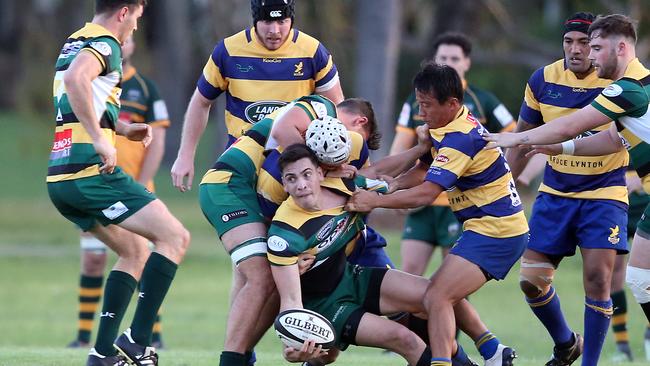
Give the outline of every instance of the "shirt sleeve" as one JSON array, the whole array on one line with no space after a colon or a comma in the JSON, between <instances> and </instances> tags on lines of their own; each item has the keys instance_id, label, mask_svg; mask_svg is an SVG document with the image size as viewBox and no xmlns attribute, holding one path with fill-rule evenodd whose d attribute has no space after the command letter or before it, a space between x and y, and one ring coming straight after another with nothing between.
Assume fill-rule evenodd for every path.
<instances>
[{"instance_id":1,"label":"shirt sleeve","mask_svg":"<svg viewBox=\"0 0 650 366\"><path fill-rule=\"evenodd\" d=\"M439 185L446 189L453 187L457 181L471 165L474 154L475 147L470 137L466 134L459 132L455 132L447 134L436 152L430 167L425 176L425 180Z\"/></svg>"},{"instance_id":2,"label":"shirt sleeve","mask_svg":"<svg viewBox=\"0 0 650 366\"><path fill-rule=\"evenodd\" d=\"M88 51L94 55L101 63L103 69L101 75L106 75L121 68L122 59L121 48L117 41L111 37L98 37L86 43L82 46L82 51Z\"/></svg>"},{"instance_id":3,"label":"shirt sleeve","mask_svg":"<svg viewBox=\"0 0 650 366\"><path fill-rule=\"evenodd\" d=\"M197 87L200 93L206 98L210 100L214 100L223 92L227 90L228 86L228 82L226 76L224 76L224 64L223 60L229 55L223 41L215 46L215 47L211 55L205 65L201 75L197 83Z\"/></svg>"},{"instance_id":4,"label":"shirt sleeve","mask_svg":"<svg viewBox=\"0 0 650 366\"><path fill-rule=\"evenodd\" d=\"M535 125L541 125L544 123L541 111L537 93L538 90L543 87L544 79L544 69L540 68L530 77L525 89L524 99L520 110L519 117L528 123Z\"/></svg>"},{"instance_id":5,"label":"shirt sleeve","mask_svg":"<svg viewBox=\"0 0 650 366\"><path fill-rule=\"evenodd\" d=\"M332 88L339 80L337 68L333 61L331 54L320 42L313 57L314 68L315 72L314 78L316 87L315 91L319 93L324 92Z\"/></svg>"},{"instance_id":6,"label":"shirt sleeve","mask_svg":"<svg viewBox=\"0 0 650 366\"><path fill-rule=\"evenodd\" d=\"M303 252L302 248L306 248L306 242L303 236L297 230L282 222L273 221L269 229L267 243L267 257L272 265L283 266L287 266L296 264L298 260L298 255Z\"/></svg>"},{"instance_id":7,"label":"shirt sleeve","mask_svg":"<svg viewBox=\"0 0 650 366\"><path fill-rule=\"evenodd\" d=\"M591 104L595 108L613 120L626 116L639 117L647 112L649 99L644 88L638 81L628 78L624 78L611 84L602 91Z\"/></svg>"}]
</instances>

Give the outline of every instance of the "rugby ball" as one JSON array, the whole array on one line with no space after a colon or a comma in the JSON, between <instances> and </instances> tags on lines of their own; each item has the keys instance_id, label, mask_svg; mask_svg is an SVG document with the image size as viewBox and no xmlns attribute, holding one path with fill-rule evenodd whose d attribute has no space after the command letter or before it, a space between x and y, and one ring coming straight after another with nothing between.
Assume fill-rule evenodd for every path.
<instances>
[{"instance_id":1,"label":"rugby ball","mask_svg":"<svg viewBox=\"0 0 650 366\"><path fill-rule=\"evenodd\" d=\"M330 321L321 315L313 311L305 309L290 309L281 312L275 319L274 326L276 333L282 342L287 346L300 350L305 340L315 340L316 346L321 345L323 350L328 350L335 346L336 336L335 331Z\"/></svg>"}]
</instances>

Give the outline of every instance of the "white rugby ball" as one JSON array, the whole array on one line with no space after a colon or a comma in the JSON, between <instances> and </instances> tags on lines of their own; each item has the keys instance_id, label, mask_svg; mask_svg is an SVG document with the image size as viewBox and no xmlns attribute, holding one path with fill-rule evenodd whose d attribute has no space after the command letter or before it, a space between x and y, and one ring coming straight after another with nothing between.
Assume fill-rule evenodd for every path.
<instances>
[{"instance_id":1,"label":"white rugby ball","mask_svg":"<svg viewBox=\"0 0 650 366\"><path fill-rule=\"evenodd\" d=\"M335 346L336 336L335 331L330 321L321 315L313 311L305 309L290 309L281 312L276 318L274 322L274 326L276 333L284 344L299 351L304 342L308 340L315 340L316 346L321 345L324 350L328 350Z\"/></svg>"}]
</instances>

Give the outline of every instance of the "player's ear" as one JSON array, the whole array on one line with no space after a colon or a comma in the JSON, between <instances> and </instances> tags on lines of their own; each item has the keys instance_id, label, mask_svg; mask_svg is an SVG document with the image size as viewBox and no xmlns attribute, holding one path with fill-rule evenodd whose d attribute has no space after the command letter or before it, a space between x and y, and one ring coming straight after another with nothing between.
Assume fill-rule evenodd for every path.
<instances>
[{"instance_id":1,"label":"player's ear","mask_svg":"<svg viewBox=\"0 0 650 366\"><path fill-rule=\"evenodd\" d=\"M316 170L317 177L319 181L323 181L325 177L324 171L323 170L321 166L317 166L315 172Z\"/></svg>"}]
</instances>

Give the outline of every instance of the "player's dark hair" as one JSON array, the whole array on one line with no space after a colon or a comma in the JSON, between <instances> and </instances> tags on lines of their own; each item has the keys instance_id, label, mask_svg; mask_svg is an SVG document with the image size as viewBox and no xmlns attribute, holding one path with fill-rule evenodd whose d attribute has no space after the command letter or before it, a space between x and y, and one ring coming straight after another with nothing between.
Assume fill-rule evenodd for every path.
<instances>
[{"instance_id":1,"label":"player's dark hair","mask_svg":"<svg viewBox=\"0 0 650 366\"><path fill-rule=\"evenodd\" d=\"M145 6L148 0L95 0L95 14L101 14L107 12L111 12L125 6L130 6L128 7L139 5Z\"/></svg>"},{"instance_id":2,"label":"player's dark hair","mask_svg":"<svg viewBox=\"0 0 650 366\"><path fill-rule=\"evenodd\" d=\"M378 130L378 125L372 105L369 101L361 98L350 98L343 101L337 105L337 108L345 109L348 113L361 115L366 117L368 121L366 127L368 134L367 145L370 150L377 150L380 148L381 134Z\"/></svg>"},{"instance_id":3,"label":"player's dark hair","mask_svg":"<svg viewBox=\"0 0 650 366\"><path fill-rule=\"evenodd\" d=\"M434 39L433 46L434 55L436 54L438 49L441 44L446 44L455 45L459 46L462 50L465 57L469 57L471 53L472 49L472 44L468 37L461 33L457 32L445 32Z\"/></svg>"},{"instance_id":4,"label":"player's dark hair","mask_svg":"<svg viewBox=\"0 0 650 366\"><path fill-rule=\"evenodd\" d=\"M413 82L415 90L430 95L440 103L444 103L451 98L455 98L462 104L464 93L462 83L458 74L453 68L447 65L440 65L433 63L429 63L424 65L415 77Z\"/></svg>"},{"instance_id":5,"label":"player's dark hair","mask_svg":"<svg viewBox=\"0 0 650 366\"><path fill-rule=\"evenodd\" d=\"M637 39L637 33L636 28L637 22L625 15L619 14L611 14L613 15L602 16L598 16L588 29L590 37L595 31L600 30L600 37L607 38L610 36L622 36L631 39L636 43Z\"/></svg>"},{"instance_id":6,"label":"player's dark hair","mask_svg":"<svg viewBox=\"0 0 650 366\"><path fill-rule=\"evenodd\" d=\"M278 160L278 164L282 173L288 164L292 163L304 158L308 158L315 166L319 166L319 163L316 154L304 144L300 143L289 145L284 151L283 151Z\"/></svg>"}]
</instances>

